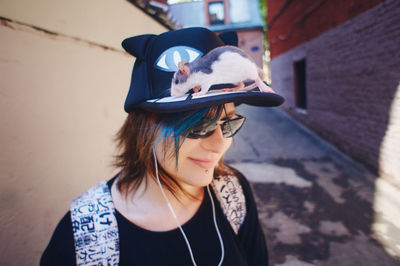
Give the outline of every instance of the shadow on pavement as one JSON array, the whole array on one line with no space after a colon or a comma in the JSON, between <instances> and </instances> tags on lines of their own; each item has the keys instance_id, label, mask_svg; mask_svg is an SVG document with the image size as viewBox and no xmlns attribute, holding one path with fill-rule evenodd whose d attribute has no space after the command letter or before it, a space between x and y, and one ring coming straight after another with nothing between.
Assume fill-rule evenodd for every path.
<instances>
[{"instance_id":1,"label":"shadow on pavement","mask_svg":"<svg viewBox=\"0 0 400 266\"><path fill-rule=\"evenodd\" d=\"M381 179L377 185L378 178L365 168L341 153L278 109L238 106L238 113L248 117L245 126L237 136L225 159L229 164L243 172L252 184L259 211L260 218L269 247L271 265L297 265L301 266L316 265L400 265L400 200L397 200L399 192L396 188L384 189L384 193L377 193L377 188L388 186ZM389 214L390 219L382 220L378 217ZM384 200L376 200L379 194Z\"/></svg>"}]
</instances>

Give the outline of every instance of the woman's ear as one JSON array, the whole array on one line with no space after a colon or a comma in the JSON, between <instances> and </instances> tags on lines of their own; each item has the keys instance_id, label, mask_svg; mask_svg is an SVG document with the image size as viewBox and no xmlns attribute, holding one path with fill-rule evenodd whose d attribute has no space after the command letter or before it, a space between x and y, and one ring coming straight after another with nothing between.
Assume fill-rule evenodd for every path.
<instances>
[{"instance_id":1,"label":"woman's ear","mask_svg":"<svg viewBox=\"0 0 400 266\"><path fill-rule=\"evenodd\" d=\"M145 58L146 52L149 45L149 41L155 37L157 35L151 34L144 34L146 35L141 35L125 39L122 43L122 47L130 54L134 56L139 59L144 60Z\"/></svg>"}]
</instances>

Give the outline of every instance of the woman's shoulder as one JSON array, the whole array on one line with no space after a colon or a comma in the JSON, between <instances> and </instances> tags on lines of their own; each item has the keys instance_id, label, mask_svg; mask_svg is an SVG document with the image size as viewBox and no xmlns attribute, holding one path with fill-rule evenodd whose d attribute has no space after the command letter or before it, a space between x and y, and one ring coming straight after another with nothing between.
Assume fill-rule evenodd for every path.
<instances>
[{"instance_id":1,"label":"woman's shoulder","mask_svg":"<svg viewBox=\"0 0 400 266\"><path fill-rule=\"evenodd\" d=\"M41 257L40 264L41 266L50 265L75 265L74 241L73 234L73 228L71 220L71 213L68 211L60 221L54 231L49 243Z\"/></svg>"}]
</instances>

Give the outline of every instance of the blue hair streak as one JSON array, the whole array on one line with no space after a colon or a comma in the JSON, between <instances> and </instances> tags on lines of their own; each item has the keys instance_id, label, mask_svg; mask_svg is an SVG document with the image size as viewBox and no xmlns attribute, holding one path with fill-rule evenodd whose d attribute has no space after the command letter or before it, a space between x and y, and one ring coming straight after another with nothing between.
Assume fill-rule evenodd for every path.
<instances>
[{"instance_id":1,"label":"blue hair streak","mask_svg":"<svg viewBox=\"0 0 400 266\"><path fill-rule=\"evenodd\" d=\"M163 141L165 145L170 139L174 142L174 148L176 163L178 163L178 155L179 149L181 145L184 141L193 127L200 122L203 122L205 119L210 122L214 122L218 120L223 108L223 105L214 106L200 109L194 111L190 111L171 114L166 114L162 116L160 133L156 145Z\"/></svg>"}]
</instances>

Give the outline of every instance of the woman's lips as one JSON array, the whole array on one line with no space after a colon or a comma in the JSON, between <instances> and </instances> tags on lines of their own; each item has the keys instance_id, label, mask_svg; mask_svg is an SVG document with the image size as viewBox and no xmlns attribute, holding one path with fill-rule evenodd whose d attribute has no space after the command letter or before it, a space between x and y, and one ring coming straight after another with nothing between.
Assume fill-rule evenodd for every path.
<instances>
[{"instance_id":1,"label":"woman's lips","mask_svg":"<svg viewBox=\"0 0 400 266\"><path fill-rule=\"evenodd\" d=\"M207 169L209 169L214 168L215 164L215 161L213 160L205 160L192 158L188 158L191 160L197 165L202 168Z\"/></svg>"}]
</instances>

